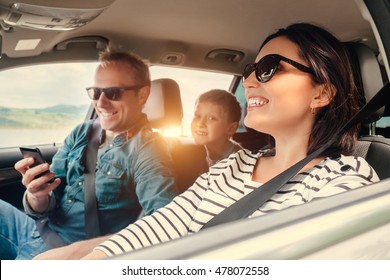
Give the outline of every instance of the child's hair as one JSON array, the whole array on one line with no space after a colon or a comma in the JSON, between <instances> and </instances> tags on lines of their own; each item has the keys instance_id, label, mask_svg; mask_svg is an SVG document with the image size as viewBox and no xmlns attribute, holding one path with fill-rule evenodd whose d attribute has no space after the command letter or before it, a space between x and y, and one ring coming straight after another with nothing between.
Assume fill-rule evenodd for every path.
<instances>
[{"instance_id":1,"label":"child's hair","mask_svg":"<svg viewBox=\"0 0 390 280\"><path fill-rule=\"evenodd\" d=\"M224 90L217 89L213 89L206 92L200 95L195 103L197 104L201 102L211 102L221 106L227 113L229 122L239 122L241 118L241 108L240 104L234 95L234 94L228 91Z\"/></svg>"}]
</instances>

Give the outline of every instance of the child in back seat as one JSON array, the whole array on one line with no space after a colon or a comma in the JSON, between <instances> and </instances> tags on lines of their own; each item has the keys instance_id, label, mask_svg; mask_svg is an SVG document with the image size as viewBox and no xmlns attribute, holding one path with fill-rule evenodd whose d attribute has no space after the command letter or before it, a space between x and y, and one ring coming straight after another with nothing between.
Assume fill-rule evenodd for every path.
<instances>
[{"instance_id":1,"label":"child in back seat","mask_svg":"<svg viewBox=\"0 0 390 280\"><path fill-rule=\"evenodd\" d=\"M241 116L241 107L234 94L224 90L214 89L201 94L198 98L195 104L195 111L191 126L192 135L196 144L204 145L206 152L206 161L209 167L215 164L219 161L227 157L232 153L236 152L242 148L238 143L232 140L232 138L238 127Z\"/></svg>"}]
</instances>

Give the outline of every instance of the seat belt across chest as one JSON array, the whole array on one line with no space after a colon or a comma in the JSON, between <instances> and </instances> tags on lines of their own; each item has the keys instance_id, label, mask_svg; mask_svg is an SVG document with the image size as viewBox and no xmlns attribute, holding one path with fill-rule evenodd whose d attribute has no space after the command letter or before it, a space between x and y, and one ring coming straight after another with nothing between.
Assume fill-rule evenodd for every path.
<instances>
[{"instance_id":1,"label":"seat belt across chest","mask_svg":"<svg viewBox=\"0 0 390 280\"><path fill-rule=\"evenodd\" d=\"M89 130L88 137L88 143L86 149L86 169L84 175L85 180L84 185L84 204L85 226L85 231L87 239L95 237L100 236L100 228L98 215L97 202L95 190L95 175L97 159L97 152L100 142L102 130L98 119L95 119L92 126Z\"/></svg>"},{"instance_id":2,"label":"seat belt across chest","mask_svg":"<svg viewBox=\"0 0 390 280\"><path fill-rule=\"evenodd\" d=\"M364 106L350 119L348 123L343 126L338 133L335 133L333 137L323 146L275 177L265 183L260 187L254 190L225 209L206 223L202 228L203 229L211 227L220 224L240 219L246 218L252 214L269 199L307 164L312 160L318 156L324 151L343 133L359 123L367 116L384 106L384 104L389 104L390 94L390 84L386 83L372 99Z\"/></svg>"}]
</instances>

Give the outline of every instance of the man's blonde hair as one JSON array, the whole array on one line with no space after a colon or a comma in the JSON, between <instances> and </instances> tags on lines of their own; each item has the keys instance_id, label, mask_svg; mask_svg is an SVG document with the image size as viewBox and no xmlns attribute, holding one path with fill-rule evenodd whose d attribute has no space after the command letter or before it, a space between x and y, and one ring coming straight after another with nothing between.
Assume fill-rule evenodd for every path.
<instances>
[{"instance_id":1,"label":"man's blonde hair","mask_svg":"<svg viewBox=\"0 0 390 280\"><path fill-rule=\"evenodd\" d=\"M109 48L99 54L99 60L103 68L106 64L112 62L123 62L130 66L134 71L135 79L138 85L147 86L151 86L150 74L148 65L142 60L140 56L132 52L119 52L113 51Z\"/></svg>"}]
</instances>

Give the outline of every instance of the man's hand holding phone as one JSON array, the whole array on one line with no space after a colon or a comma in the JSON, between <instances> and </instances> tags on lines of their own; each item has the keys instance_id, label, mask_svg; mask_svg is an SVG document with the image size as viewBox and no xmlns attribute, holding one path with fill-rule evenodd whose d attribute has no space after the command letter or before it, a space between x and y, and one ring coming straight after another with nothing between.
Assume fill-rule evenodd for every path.
<instances>
[{"instance_id":1,"label":"man's hand holding phone","mask_svg":"<svg viewBox=\"0 0 390 280\"><path fill-rule=\"evenodd\" d=\"M27 148L21 147L20 149L24 158L15 164L15 169L22 174L22 184L27 188L27 200L30 206L35 212L42 213L47 209L49 201L49 196L54 189L60 185L61 179L55 178L55 174L49 170L49 164L45 162L38 148Z\"/></svg>"}]
</instances>

